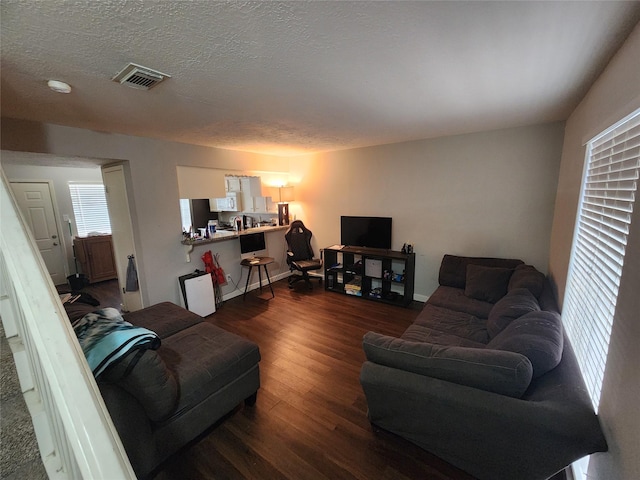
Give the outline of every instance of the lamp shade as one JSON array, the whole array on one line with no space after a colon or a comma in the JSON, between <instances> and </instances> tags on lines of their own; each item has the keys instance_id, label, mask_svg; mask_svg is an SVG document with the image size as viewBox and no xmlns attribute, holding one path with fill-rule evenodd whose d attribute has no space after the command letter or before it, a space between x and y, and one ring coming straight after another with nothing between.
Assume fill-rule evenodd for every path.
<instances>
[{"instance_id":1,"label":"lamp shade","mask_svg":"<svg viewBox=\"0 0 640 480\"><path fill-rule=\"evenodd\" d=\"M281 203L284 202L290 202L295 200L294 187L292 186L282 186L284 187L279 187L279 200L277 200Z\"/></svg>"}]
</instances>

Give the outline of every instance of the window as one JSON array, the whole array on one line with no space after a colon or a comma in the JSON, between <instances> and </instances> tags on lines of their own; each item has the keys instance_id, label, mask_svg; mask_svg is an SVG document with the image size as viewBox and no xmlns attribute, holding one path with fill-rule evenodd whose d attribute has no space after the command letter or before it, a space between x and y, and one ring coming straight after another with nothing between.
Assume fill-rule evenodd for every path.
<instances>
[{"instance_id":1,"label":"window","mask_svg":"<svg viewBox=\"0 0 640 480\"><path fill-rule=\"evenodd\" d=\"M77 236L84 237L95 232L106 234L111 234L111 229L106 200L104 186L98 183L69 183L69 187L73 208L77 230Z\"/></svg>"},{"instance_id":2,"label":"window","mask_svg":"<svg viewBox=\"0 0 640 480\"><path fill-rule=\"evenodd\" d=\"M598 410L612 324L623 265L640 169L640 109L631 115L593 139L587 145L586 166L579 205L564 303L563 320L575 351L594 406Z\"/></svg>"},{"instance_id":3,"label":"window","mask_svg":"<svg viewBox=\"0 0 640 480\"><path fill-rule=\"evenodd\" d=\"M179 199L180 207L182 228L183 232L188 232L192 231L191 208L189 199Z\"/></svg>"}]
</instances>

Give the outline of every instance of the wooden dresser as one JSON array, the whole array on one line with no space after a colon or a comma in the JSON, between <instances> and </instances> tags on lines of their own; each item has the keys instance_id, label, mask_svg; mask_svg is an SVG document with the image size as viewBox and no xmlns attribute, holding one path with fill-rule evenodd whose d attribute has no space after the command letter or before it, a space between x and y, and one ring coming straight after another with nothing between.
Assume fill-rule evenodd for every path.
<instances>
[{"instance_id":1,"label":"wooden dresser","mask_svg":"<svg viewBox=\"0 0 640 480\"><path fill-rule=\"evenodd\" d=\"M76 258L82 271L87 277L90 283L98 282L117 278L117 272L114 258L111 235L99 235L101 236L82 237L74 237L74 247Z\"/></svg>"}]
</instances>

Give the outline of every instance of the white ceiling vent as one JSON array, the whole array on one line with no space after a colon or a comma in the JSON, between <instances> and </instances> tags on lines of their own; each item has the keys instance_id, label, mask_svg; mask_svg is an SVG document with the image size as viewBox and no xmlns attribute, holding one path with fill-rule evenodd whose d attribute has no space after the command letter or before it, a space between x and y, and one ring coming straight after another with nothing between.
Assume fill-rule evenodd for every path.
<instances>
[{"instance_id":1,"label":"white ceiling vent","mask_svg":"<svg viewBox=\"0 0 640 480\"><path fill-rule=\"evenodd\" d=\"M131 87L139 89L148 90L167 78L171 78L170 75L165 74L155 70L139 65L132 63L130 63L120 71L112 80Z\"/></svg>"}]
</instances>

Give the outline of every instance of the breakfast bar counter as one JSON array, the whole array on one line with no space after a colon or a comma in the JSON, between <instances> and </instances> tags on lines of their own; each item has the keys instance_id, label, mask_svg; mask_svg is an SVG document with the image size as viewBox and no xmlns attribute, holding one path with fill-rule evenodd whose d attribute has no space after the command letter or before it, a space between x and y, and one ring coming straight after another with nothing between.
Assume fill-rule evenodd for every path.
<instances>
[{"instance_id":1,"label":"breakfast bar counter","mask_svg":"<svg viewBox=\"0 0 640 480\"><path fill-rule=\"evenodd\" d=\"M264 233L286 230L290 227L286 225L284 226L266 226L250 228L239 231L229 230L218 230L214 233L213 238L201 238L185 239L180 243L187 247L187 262L190 262L190 255L196 246L221 242L236 239L243 235L260 232L266 232Z\"/></svg>"}]
</instances>

